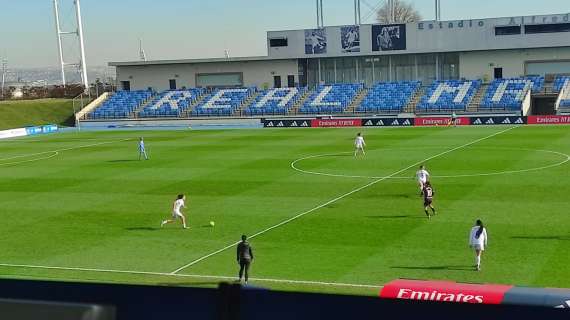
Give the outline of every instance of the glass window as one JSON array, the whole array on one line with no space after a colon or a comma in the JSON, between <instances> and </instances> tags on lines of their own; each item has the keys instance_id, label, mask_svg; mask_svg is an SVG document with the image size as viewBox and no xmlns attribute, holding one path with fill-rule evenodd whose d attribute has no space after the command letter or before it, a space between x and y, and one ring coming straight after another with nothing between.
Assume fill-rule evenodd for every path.
<instances>
[{"instance_id":1,"label":"glass window","mask_svg":"<svg viewBox=\"0 0 570 320\"><path fill-rule=\"evenodd\" d=\"M447 53L440 55L439 65L440 69L441 80L448 80L459 79L459 53Z\"/></svg>"},{"instance_id":2,"label":"glass window","mask_svg":"<svg viewBox=\"0 0 570 320\"><path fill-rule=\"evenodd\" d=\"M421 81L425 85L430 83L436 80L436 54L423 54L417 56L418 72L418 76L417 80Z\"/></svg>"},{"instance_id":3,"label":"glass window","mask_svg":"<svg viewBox=\"0 0 570 320\"><path fill-rule=\"evenodd\" d=\"M334 59L321 59L321 65L322 79L326 84L330 84L335 83L335 70Z\"/></svg>"},{"instance_id":4,"label":"glass window","mask_svg":"<svg viewBox=\"0 0 570 320\"><path fill-rule=\"evenodd\" d=\"M415 73L415 59L413 55L398 55L392 57L392 70L393 74L392 81L404 81L413 80L416 78Z\"/></svg>"},{"instance_id":5,"label":"glass window","mask_svg":"<svg viewBox=\"0 0 570 320\"><path fill-rule=\"evenodd\" d=\"M337 59L337 83L354 83L359 82L356 76L356 59L358 58L352 57L345 58L341 58Z\"/></svg>"}]
</instances>

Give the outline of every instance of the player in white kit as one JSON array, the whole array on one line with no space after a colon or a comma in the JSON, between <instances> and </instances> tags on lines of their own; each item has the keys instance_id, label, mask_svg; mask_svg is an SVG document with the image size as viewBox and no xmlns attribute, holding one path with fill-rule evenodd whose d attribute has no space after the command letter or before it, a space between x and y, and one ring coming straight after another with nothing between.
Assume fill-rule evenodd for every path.
<instances>
[{"instance_id":1,"label":"player in white kit","mask_svg":"<svg viewBox=\"0 0 570 320\"><path fill-rule=\"evenodd\" d=\"M179 217L182 221L184 230L185 229L189 229L188 228L186 224L186 217L182 214L181 210L182 208L186 208L185 202L186 198L183 194L179 194L177 198L173 204L172 215L172 219L168 219L163 221L162 220L161 227L169 223L175 222Z\"/></svg>"},{"instance_id":2,"label":"player in white kit","mask_svg":"<svg viewBox=\"0 0 570 320\"><path fill-rule=\"evenodd\" d=\"M365 156L366 154L364 149L366 145L366 144L363 137L362 137L361 133L358 133L356 138L355 141L355 147L354 156L357 157L359 151Z\"/></svg>"},{"instance_id":3,"label":"player in white kit","mask_svg":"<svg viewBox=\"0 0 570 320\"><path fill-rule=\"evenodd\" d=\"M422 165L416 173L416 179L417 179L420 191L420 195L422 195L426 182L430 181L429 180L430 175L428 171L426 170L425 166Z\"/></svg>"},{"instance_id":4,"label":"player in white kit","mask_svg":"<svg viewBox=\"0 0 570 320\"><path fill-rule=\"evenodd\" d=\"M476 263L475 267L478 272L481 268L481 257L482 253L487 245L488 236L487 231L483 224L481 220L477 220L476 224L471 230L469 238L469 245L475 252L476 259Z\"/></svg>"}]
</instances>

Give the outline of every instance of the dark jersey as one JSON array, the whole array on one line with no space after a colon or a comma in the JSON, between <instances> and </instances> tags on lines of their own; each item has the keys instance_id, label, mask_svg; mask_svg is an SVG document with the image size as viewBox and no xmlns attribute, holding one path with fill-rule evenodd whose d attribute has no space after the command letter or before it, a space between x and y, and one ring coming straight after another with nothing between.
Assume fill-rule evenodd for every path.
<instances>
[{"instance_id":1,"label":"dark jersey","mask_svg":"<svg viewBox=\"0 0 570 320\"><path fill-rule=\"evenodd\" d=\"M433 200L434 192L433 188L431 187L424 187L423 192L424 197L424 201L429 201Z\"/></svg>"},{"instance_id":2,"label":"dark jersey","mask_svg":"<svg viewBox=\"0 0 570 320\"><path fill-rule=\"evenodd\" d=\"M245 241L243 241L238 244L237 249L237 259L238 261L247 260L253 260L253 254L252 249L249 243Z\"/></svg>"}]
</instances>

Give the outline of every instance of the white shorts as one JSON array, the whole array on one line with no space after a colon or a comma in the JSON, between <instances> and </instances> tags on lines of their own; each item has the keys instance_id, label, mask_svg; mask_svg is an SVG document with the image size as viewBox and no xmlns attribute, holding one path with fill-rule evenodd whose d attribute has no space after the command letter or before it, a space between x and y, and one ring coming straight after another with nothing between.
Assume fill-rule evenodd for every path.
<instances>
[{"instance_id":1,"label":"white shorts","mask_svg":"<svg viewBox=\"0 0 570 320\"><path fill-rule=\"evenodd\" d=\"M483 251L485 250L484 245L480 244L476 244L472 245L472 248L477 251Z\"/></svg>"},{"instance_id":2,"label":"white shorts","mask_svg":"<svg viewBox=\"0 0 570 320\"><path fill-rule=\"evenodd\" d=\"M173 211L172 216L173 219L182 218L183 216L181 212L177 211Z\"/></svg>"},{"instance_id":3,"label":"white shorts","mask_svg":"<svg viewBox=\"0 0 570 320\"><path fill-rule=\"evenodd\" d=\"M427 180L418 180L418 184L423 188L424 185L426 184Z\"/></svg>"},{"instance_id":4,"label":"white shorts","mask_svg":"<svg viewBox=\"0 0 570 320\"><path fill-rule=\"evenodd\" d=\"M364 146L362 145L356 145L356 149L360 149L360 150L364 149Z\"/></svg>"}]
</instances>

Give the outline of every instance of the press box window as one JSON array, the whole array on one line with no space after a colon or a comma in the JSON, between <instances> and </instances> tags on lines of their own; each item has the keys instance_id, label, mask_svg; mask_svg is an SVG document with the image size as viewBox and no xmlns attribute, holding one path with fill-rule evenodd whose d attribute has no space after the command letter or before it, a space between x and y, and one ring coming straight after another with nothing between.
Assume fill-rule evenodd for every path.
<instances>
[{"instance_id":1,"label":"press box window","mask_svg":"<svg viewBox=\"0 0 570 320\"><path fill-rule=\"evenodd\" d=\"M268 41L270 41L270 47L287 47L288 45L288 39L286 38L272 38Z\"/></svg>"},{"instance_id":2,"label":"press box window","mask_svg":"<svg viewBox=\"0 0 570 320\"><path fill-rule=\"evenodd\" d=\"M525 33L528 34L549 33L570 32L570 23L560 23L558 24L547 24L529 25L525 25Z\"/></svg>"},{"instance_id":3,"label":"press box window","mask_svg":"<svg viewBox=\"0 0 570 320\"><path fill-rule=\"evenodd\" d=\"M517 35L521 34L522 30L521 26L503 26L499 27L495 27L495 36L512 35Z\"/></svg>"}]
</instances>

